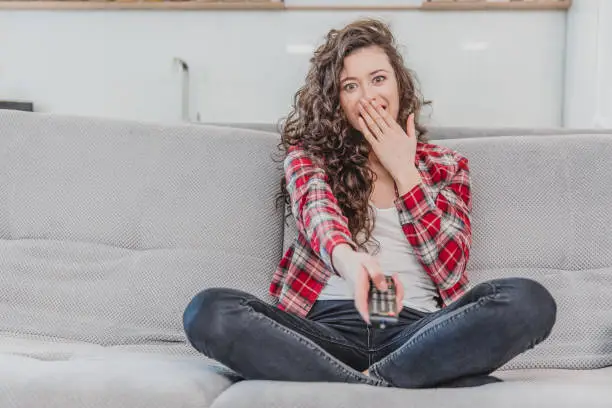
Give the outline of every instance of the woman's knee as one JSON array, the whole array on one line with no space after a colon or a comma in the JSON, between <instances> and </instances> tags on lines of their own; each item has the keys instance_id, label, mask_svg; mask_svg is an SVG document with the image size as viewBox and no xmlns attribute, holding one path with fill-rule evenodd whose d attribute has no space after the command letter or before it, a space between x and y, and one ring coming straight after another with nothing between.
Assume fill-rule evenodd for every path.
<instances>
[{"instance_id":1,"label":"woman's knee","mask_svg":"<svg viewBox=\"0 0 612 408\"><path fill-rule=\"evenodd\" d=\"M230 306L236 302L239 298L234 290L223 288L210 288L202 291L192 298L187 306L183 314L183 326L188 340L195 346L197 342L209 341L225 337L225 326L227 322L227 312Z\"/></svg>"},{"instance_id":2,"label":"woman's knee","mask_svg":"<svg viewBox=\"0 0 612 408\"><path fill-rule=\"evenodd\" d=\"M557 307L556 302L550 292L540 283L530 279L522 278L513 278L509 287L508 297L510 296L511 306L511 312L516 318L520 319L529 324L534 330L540 341L547 337L555 323L556 319Z\"/></svg>"}]
</instances>

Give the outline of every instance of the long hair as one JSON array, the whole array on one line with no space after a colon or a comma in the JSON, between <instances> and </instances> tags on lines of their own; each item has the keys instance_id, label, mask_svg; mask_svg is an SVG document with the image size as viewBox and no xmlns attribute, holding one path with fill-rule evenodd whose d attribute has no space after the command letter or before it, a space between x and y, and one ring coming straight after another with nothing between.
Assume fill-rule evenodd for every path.
<instances>
[{"instance_id":1,"label":"long hair","mask_svg":"<svg viewBox=\"0 0 612 408\"><path fill-rule=\"evenodd\" d=\"M411 113L415 113L415 125L419 142L426 142L426 129L417 122L422 105L430 103L424 101L418 89L414 74L405 66L394 37L387 25L377 20L368 19L356 21L339 30L333 29L327 34L325 42L315 50L304 84L295 94L292 107L281 129L281 141L278 147L285 158L289 147L299 145L327 174L329 184L341 210L348 220L349 231L358 247L365 248L364 244L369 240L374 226L372 210L368 204L376 176L368 166L370 146L360 132L351 126L340 105L340 76L345 57L364 47L378 46L385 52L395 73L399 89L399 106L398 123L405 129L407 118ZM290 205L284 176L281 181L281 192L277 198L277 203L282 200L286 205Z\"/></svg>"}]
</instances>

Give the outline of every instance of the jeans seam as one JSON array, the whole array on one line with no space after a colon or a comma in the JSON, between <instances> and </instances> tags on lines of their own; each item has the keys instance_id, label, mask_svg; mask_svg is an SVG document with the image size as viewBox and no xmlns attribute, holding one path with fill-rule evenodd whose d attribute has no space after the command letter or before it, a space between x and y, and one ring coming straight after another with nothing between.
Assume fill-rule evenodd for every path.
<instances>
[{"instance_id":1,"label":"jeans seam","mask_svg":"<svg viewBox=\"0 0 612 408\"><path fill-rule=\"evenodd\" d=\"M401 343L403 342L405 337L403 330L402 332L398 333L395 338L392 339L387 341L386 343L382 344L375 348L370 350L374 353L379 353L386 348L391 346L399 342ZM422 316L417 320L416 320L411 324L415 324L426 318L432 314L434 313L430 313ZM404 308L411 309L409 308L404 306ZM412 309L415 310L417 309Z\"/></svg>"},{"instance_id":2,"label":"jeans seam","mask_svg":"<svg viewBox=\"0 0 612 408\"><path fill-rule=\"evenodd\" d=\"M370 333L371 333L369 325L366 324L367 345L368 367L369 368L372 364L372 357L371 350Z\"/></svg>"},{"instance_id":3,"label":"jeans seam","mask_svg":"<svg viewBox=\"0 0 612 408\"><path fill-rule=\"evenodd\" d=\"M395 344L399 342L403 344L403 340L405 336L402 336L402 333L399 333L395 339L391 340L384 344L378 347L371 350L374 353L379 353L386 348Z\"/></svg>"},{"instance_id":4,"label":"jeans seam","mask_svg":"<svg viewBox=\"0 0 612 408\"><path fill-rule=\"evenodd\" d=\"M264 320L268 323L284 332L286 334L293 337L304 345L308 347L319 355L328 362L332 364L335 368L340 369L342 373L350 378L362 383L373 385L382 385L382 382L377 380L371 381L366 375L360 376L357 371L351 372L352 368L346 365L342 362L338 360L318 345L311 340L304 336L289 329L265 315L257 313L255 317Z\"/></svg>"},{"instance_id":5,"label":"jeans seam","mask_svg":"<svg viewBox=\"0 0 612 408\"><path fill-rule=\"evenodd\" d=\"M425 326L418 335L414 335L408 342L402 345L395 351L373 365L370 369L370 373L375 375L377 378L382 379L391 385L394 386L396 385L389 379L381 377L377 369L379 367L392 359L396 356L400 354L405 347L408 347L432 332L439 328L444 327L467 313L482 307L484 302L479 301L473 303L469 306L451 315L443 321L429 327ZM495 285L490 284L494 289L494 293L481 298L478 300L490 300L498 296L498 291Z\"/></svg>"},{"instance_id":6,"label":"jeans seam","mask_svg":"<svg viewBox=\"0 0 612 408\"><path fill-rule=\"evenodd\" d=\"M302 330L306 331L313 337L315 337L320 340L325 341L332 343L337 346L353 351L358 352L363 352L363 350L356 346L349 344L338 339L335 339L321 335L310 330L302 326ZM250 307L252 311L256 312L257 315L262 315L254 310L250 303L254 301L259 301L257 300L250 300L244 299L241 301L244 306ZM274 321L273 318L269 320Z\"/></svg>"}]
</instances>

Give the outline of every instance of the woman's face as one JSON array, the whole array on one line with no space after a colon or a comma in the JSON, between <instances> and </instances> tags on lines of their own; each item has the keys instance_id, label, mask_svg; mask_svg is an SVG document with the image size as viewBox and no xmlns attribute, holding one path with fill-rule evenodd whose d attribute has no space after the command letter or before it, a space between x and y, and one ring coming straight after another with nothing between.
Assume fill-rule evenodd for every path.
<instances>
[{"instance_id":1,"label":"woman's face","mask_svg":"<svg viewBox=\"0 0 612 408\"><path fill-rule=\"evenodd\" d=\"M398 85L395 73L385 52L379 46L369 46L357 50L345 57L343 67L340 76L340 105L353 128L360 130L358 119L360 115L359 106L359 101L363 99L369 101L374 98L397 121L399 110L399 100Z\"/></svg>"}]
</instances>

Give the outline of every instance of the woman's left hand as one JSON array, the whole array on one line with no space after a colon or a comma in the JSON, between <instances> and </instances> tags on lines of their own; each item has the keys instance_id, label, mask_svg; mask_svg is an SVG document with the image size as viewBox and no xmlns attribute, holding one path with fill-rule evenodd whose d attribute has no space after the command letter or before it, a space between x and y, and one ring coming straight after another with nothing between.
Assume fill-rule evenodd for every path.
<instances>
[{"instance_id":1,"label":"woman's left hand","mask_svg":"<svg viewBox=\"0 0 612 408\"><path fill-rule=\"evenodd\" d=\"M370 100L360 99L360 115L359 120L360 130L371 146L378 159L396 182L398 182L416 171L415 158L417 142L414 120L414 113L410 114L407 120L405 132L400 126L382 106L374 99Z\"/></svg>"}]
</instances>

